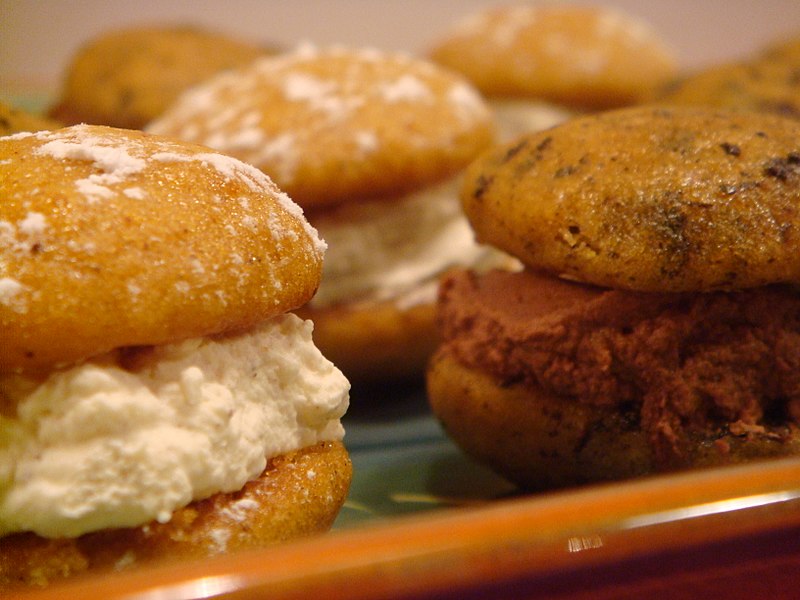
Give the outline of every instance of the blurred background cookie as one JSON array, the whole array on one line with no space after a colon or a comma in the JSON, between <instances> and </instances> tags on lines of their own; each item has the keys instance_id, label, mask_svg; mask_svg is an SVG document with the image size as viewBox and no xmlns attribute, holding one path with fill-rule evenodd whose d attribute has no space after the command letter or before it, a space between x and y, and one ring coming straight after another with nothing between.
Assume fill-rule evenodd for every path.
<instances>
[{"instance_id":1,"label":"blurred background cookie","mask_svg":"<svg viewBox=\"0 0 800 600\"><path fill-rule=\"evenodd\" d=\"M771 112L800 120L800 40L794 38L772 43L751 57L736 61L712 66L689 74L666 87L664 92L656 98L660 102L682 105L702 105Z\"/></svg>"},{"instance_id":2,"label":"blurred background cookie","mask_svg":"<svg viewBox=\"0 0 800 600\"><path fill-rule=\"evenodd\" d=\"M156 117L185 89L220 71L239 66L273 51L267 47L239 40L222 33L191 26L143 26L116 30L101 35L82 46L67 66L56 102L50 111L50 115L66 124L85 123L139 129Z\"/></svg>"},{"instance_id":3,"label":"blurred background cookie","mask_svg":"<svg viewBox=\"0 0 800 600\"><path fill-rule=\"evenodd\" d=\"M640 20L612 8L557 4L538 6L518 4L484 9L463 19L428 52L431 60L466 75L489 100L497 112L504 139L529 131L540 129L565 119L575 112L605 109L641 102L675 75L677 67L676 55L650 26Z\"/></svg>"},{"instance_id":4,"label":"blurred background cookie","mask_svg":"<svg viewBox=\"0 0 800 600\"><path fill-rule=\"evenodd\" d=\"M260 60L243 69L221 75L185 94L147 130L209 145L258 166L300 204L329 246L319 292L302 313L315 321L316 342L351 379L379 381L420 375L435 340L432 309L439 274L453 265L496 261L497 252L476 245L459 205L457 190L463 168L494 141L492 114L476 90L461 77L421 59L369 49L302 47L291 53Z\"/></svg>"},{"instance_id":5,"label":"blurred background cookie","mask_svg":"<svg viewBox=\"0 0 800 600\"><path fill-rule=\"evenodd\" d=\"M60 128L62 124L53 119L25 110L15 107L8 103L0 101L0 137L21 132L32 132Z\"/></svg>"}]
</instances>

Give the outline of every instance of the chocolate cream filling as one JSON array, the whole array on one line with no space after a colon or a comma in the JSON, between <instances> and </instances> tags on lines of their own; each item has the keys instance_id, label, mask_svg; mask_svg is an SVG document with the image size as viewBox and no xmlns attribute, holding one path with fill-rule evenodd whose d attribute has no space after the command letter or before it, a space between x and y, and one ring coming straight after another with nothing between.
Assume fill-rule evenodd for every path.
<instances>
[{"instance_id":1,"label":"chocolate cream filling","mask_svg":"<svg viewBox=\"0 0 800 600\"><path fill-rule=\"evenodd\" d=\"M800 293L788 286L773 286L734 292L655 294L602 289L529 272L514 273L495 271L482 275L460 270L446 277L440 290L439 321L444 349L464 365L489 374L502 386L521 385L546 391L560 401L639 410L641 424L658 462L664 466L684 463L691 440L723 439L726 435L788 439L800 422Z\"/></svg>"}]
</instances>

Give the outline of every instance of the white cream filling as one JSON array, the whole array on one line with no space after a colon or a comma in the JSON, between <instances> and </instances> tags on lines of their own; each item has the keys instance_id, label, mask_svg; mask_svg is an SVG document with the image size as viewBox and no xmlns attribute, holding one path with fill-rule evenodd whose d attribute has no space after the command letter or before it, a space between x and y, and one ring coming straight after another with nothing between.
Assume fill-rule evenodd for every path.
<instances>
[{"instance_id":1,"label":"white cream filling","mask_svg":"<svg viewBox=\"0 0 800 600\"><path fill-rule=\"evenodd\" d=\"M398 199L350 203L331 213L309 218L328 244L321 285L310 306L323 309L341 302L373 302L392 301L402 308L434 301L440 274L453 267L511 266L515 261L491 247L477 244L472 230L462 211L458 198L461 177L457 177Z\"/></svg>"},{"instance_id":2,"label":"white cream filling","mask_svg":"<svg viewBox=\"0 0 800 600\"><path fill-rule=\"evenodd\" d=\"M0 397L4 405L0 423L0 534L29 530L46 537L70 537L101 529L138 526L154 519L166 523L175 509L218 492L233 492L262 473L268 458L322 441L343 439L344 431L340 421L349 404L349 382L312 344L312 324L293 315L282 315L245 334L193 340L146 350L126 369L110 356L52 374L38 382L17 375L0 377Z\"/></svg>"},{"instance_id":3,"label":"white cream filling","mask_svg":"<svg viewBox=\"0 0 800 600\"><path fill-rule=\"evenodd\" d=\"M543 101L520 99L496 99L489 99L490 108L494 111L498 140L500 143L512 140L527 133L544 130L575 116L575 112L561 106Z\"/></svg>"}]
</instances>

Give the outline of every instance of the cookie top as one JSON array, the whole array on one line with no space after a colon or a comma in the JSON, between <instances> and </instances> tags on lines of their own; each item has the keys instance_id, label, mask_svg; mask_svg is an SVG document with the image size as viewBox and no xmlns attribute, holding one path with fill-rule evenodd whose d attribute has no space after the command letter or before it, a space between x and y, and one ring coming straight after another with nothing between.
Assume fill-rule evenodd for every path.
<instances>
[{"instance_id":1,"label":"cookie top","mask_svg":"<svg viewBox=\"0 0 800 600\"><path fill-rule=\"evenodd\" d=\"M60 128L63 125L53 120L48 118L13 106L4 102L0 101L0 137L16 133L31 131L37 131Z\"/></svg>"},{"instance_id":2,"label":"cookie top","mask_svg":"<svg viewBox=\"0 0 800 600\"><path fill-rule=\"evenodd\" d=\"M749 59L712 66L688 75L666 87L658 98L658 102L682 105L701 105L771 112L800 120L800 40L790 40L774 44Z\"/></svg>"},{"instance_id":3,"label":"cookie top","mask_svg":"<svg viewBox=\"0 0 800 600\"><path fill-rule=\"evenodd\" d=\"M428 54L434 61L462 73L489 97L502 96L540 98L579 108L596 109L622 106L647 98L676 74L677 62L673 53L648 25L614 9L563 5L542 6L512 5L501 7L492 7L470 16L455 26Z\"/></svg>"},{"instance_id":4,"label":"cookie top","mask_svg":"<svg viewBox=\"0 0 800 600\"><path fill-rule=\"evenodd\" d=\"M787 63L800 68L800 36L796 35L772 41L763 48L759 54L760 58L767 61Z\"/></svg>"},{"instance_id":5,"label":"cookie top","mask_svg":"<svg viewBox=\"0 0 800 600\"><path fill-rule=\"evenodd\" d=\"M34 134L21 134L0 138L0 339L0 372L42 369L87 358L119 347L158 344L243 328L306 303L318 287L325 245L307 223L300 209L259 170L205 148L139 132L85 125Z\"/></svg>"},{"instance_id":6,"label":"cookie top","mask_svg":"<svg viewBox=\"0 0 800 600\"><path fill-rule=\"evenodd\" d=\"M334 47L321 49L305 46L283 55L261 59L245 68L218 76L186 93L147 130L210 146L259 167L300 205L309 208L339 204L346 201L392 196L447 178L464 167L494 139L492 117L482 98L464 79L427 62L402 55L371 50Z\"/></svg>"},{"instance_id":7,"label":"cookie top","mask_svg":"<svg viewBox=\"0 0 800 600\"><path fill-rule=\"evenodd\" d=\"M204 80L217 72L245 64L269 52L268 48L231 38L224 34L192 27L168 26L130 28L109 32L91 41L79 49L66 70L59 99L52 111L53 116L68 124L86 123L140 129L160 114L185 89Z\"/></svg>"},{"instance_id":8,"label":"cookie top","mask_svg":"<svg viewBox=\"0 0 800 600\"><path fill-rule=\"evenodd\" d=\"M770 114L695 107L641 106L581 117L491 151L471 166L462 191L462 203L479 240L515 255L531 268L598 285L624 289L661 292L741 289L776 282L800 282L800 140L800 123Z\"/></svg>"}]
</instances>

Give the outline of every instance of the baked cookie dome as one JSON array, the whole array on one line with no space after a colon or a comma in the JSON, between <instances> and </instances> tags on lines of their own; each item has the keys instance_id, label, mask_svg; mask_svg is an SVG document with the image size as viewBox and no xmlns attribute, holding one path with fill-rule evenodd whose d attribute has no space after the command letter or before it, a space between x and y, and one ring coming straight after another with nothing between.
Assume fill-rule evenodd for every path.
<instances>
[{"instance_id":1,"label":"baked cookie dome","mask_svg":"<svg viewBox=\"0 0 800 600\"><path fill-rule=\"evenodd\" d=\"M81 47L68 65L57 103L51 110L52 116L67 124L85 123L139 129L158 116L186 89L221 71L243 65L274 50L236 39L222 33L189 26L139 26L104 33Z\"/></svg>"},{"instance_id":2,"label":"baked cookie dome","mask_svg":"<svg viewBox=\"0 0 800 600\"><path fill-rule=\"evenodd\" d=\"M673 52L648 25L633 17L610 8L563 5L535 6L512 5L485 9L462 20L429 51L429 56L436 62L463 74L488 97L536 98L575 108L595 110L622 106L643 101L676 74L677 61Z\"/></svg>"},{"instance_id":3,"label":"baked cookie dome","mask_svg":"<svg viewBox=\"0 0 800 600\"><path fill-rule=\"evenodd\" d=\"M800 88L797 84L797 74L800 69L800 41L794 38L771 44L753 56L739 61L715 65L686 75L666 87L657 98L659 102L680 105L696 105L768 112L800 120Z\"/></svg>"},{"instance_id":4,"label":"baked cookie dome","mask_svg":"<svg viewBox=\"0 0 800 600\"><path fill-rule=\"evenodd\" d=\"M496 246L520 259L530 268L597 285L631 290L668 292L736 289L798 280L797 241L790 233L797 225L797 204L800 200L800 147L797 142L800 130L795 122L774 115L698 107L639 106L578 118L550 130L525 137L517 143L492 150L471 166L462 197L464 208L480 241Z\"/></svg>"},{"instance_id":5,"label":"baked cookie dome","mask_svg":"<svg viewBox=\"0 0 800 600\"><path fill-rule=\"evenodd\" d=\"M493 140L493 124L483 101L463 79L421 60L371 49L319 48L304 46L290 53L262 59L242 69L219 76L183 95L163 116L149 126L147 130L210 146L259 167L307 211L360 200L397 196L427 184L436 183L457 172Z\"/></svg>"},{"instance_id":6,"label":"baked cookie dome","mask_svg":"<svg viewBox=\"0 0 800 600\"><path fill-rule=\"evenodd\" d=\"M0 352L0 372L46 368L83 359L118 347L155 344L248 326L301 305L312 296L319 283L324 245L303 218L300 209L260 171L208 149L137 132L93 126L76 126L55 131L0 139L0 251L2 255L0 322L6 341ZM143 269L141 265L158 265L158 269Z\"/></svg>"}]
</instances>

